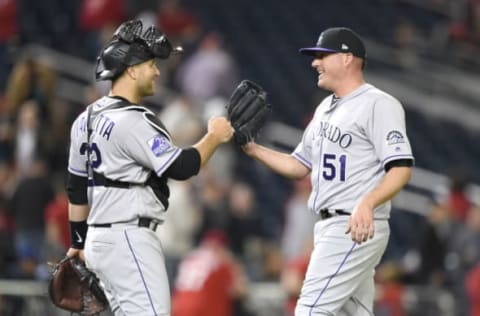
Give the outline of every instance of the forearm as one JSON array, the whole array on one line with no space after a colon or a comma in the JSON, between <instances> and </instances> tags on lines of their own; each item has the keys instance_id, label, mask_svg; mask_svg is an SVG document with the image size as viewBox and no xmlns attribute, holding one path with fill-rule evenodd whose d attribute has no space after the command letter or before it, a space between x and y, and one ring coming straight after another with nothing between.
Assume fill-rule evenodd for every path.
<instances>
[{"instance_id":1,"label":"forearm","mask_svg":"<svg viewBox=\"0 0 480 316\"><path fill-rule=\"evenodd\" d=\"M45 233L47 241L53 244L61 244L60 240L61 240L59 224L54 220L50 219L46 224L46 229Z\"/></svg>"},{"instance_id":2,"label":"forearm","mask_svg":"<svg viewBox=\"0 0 480 316\"><path fill-rule=\"evenodd\" d=\"M221 142L215 135L211 133L207 133L201 140L194 145L192 146L199 152L201 159L201 167L203 167L208 161L218 147L221 143Z\"/></svg>"},{"instance_id":3,"label":"forearm","mask_svg":"<svg viewBox=\"0 0 480 316\"><path fill-rule=\"evenodd\" d=\"M300 179L304 177L309 174L310 170L296 159L289 154L276 151L255 143L250 143L244 146L244 151L250 156L260 162L273 171L285 177L292 179Z\"/></svg>"},{"instance_id":4,"label":"forearm","mask_svg":"<svg viewBox=\"0 0 480 316\"><path fill-rule=\"evenodd\" d=\"M410 180L412 169L411 167L393 167L388 171L379 185L373 190L364 196L363 201L371 206L373 209L393 198L408 182Z\"/></svg>"},{"instance_id":5,"label":"forearm","mask_svg":"<svg viewBox=\"0 0 480 316\"><path fill-rule=\"evenodd\" d=\"M239 299L243 298L247 295L248 291L248 282L246 277L244 273L241 268L237 265L236 264L233 282L231 290L233 292L232 295L235 298Z\"/></svg>"},{"instance_id":6,"label":"forearm","mask_svg":"<svg viewBox=\"0 0 480 316\"><path fill-rule=\"evenodd\" d=\"M286 292L289 296L298 296L300 293L303 281L303 277L296 271L290 271L286 270L288 271L284 271L281 277L281 283L282 287Z\"/></svg>"},{"instance_id":7,"label":"forearm","mask_svg":"<svg viewBox=\"0 0 480 316\"><path fill-rule=\"evenodd\" d=\"M74 249L80 250L84 248L88 227L86 222L89 212L89 206L87 205L73 204L69 202L69 224L70 228L71 248ZM73 256L79 254L75 251L69 251L66 255Z\"/></svg>"},{"instance_id":8,"label":"forearm","mask_svg":"<svg viewBox=\"0 0 480 316\"><path fill-rule=\"evenodd\" d=\"M89 212L89 206L87 205L81 205L69 203L69 220L72 221L79 222L84 221L87 219Z\"/></svg>"}]
</instances>

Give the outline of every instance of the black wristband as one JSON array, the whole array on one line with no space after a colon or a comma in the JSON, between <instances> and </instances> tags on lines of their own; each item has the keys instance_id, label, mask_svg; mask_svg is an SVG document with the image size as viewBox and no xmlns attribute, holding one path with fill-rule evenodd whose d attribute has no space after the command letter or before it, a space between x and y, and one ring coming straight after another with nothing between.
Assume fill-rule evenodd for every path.
<instances>
[{"instance_id":1,"label":"black wristband","mask_svg":"<svg viewBox=\"0 0 480 316\"><path fill-rule=\"evenodd\" d=\"M84 221L69 221L70 227L71 247L77 249L83 249L84 247L88 226L86 220Z\"/></svg>"}]
</instances>

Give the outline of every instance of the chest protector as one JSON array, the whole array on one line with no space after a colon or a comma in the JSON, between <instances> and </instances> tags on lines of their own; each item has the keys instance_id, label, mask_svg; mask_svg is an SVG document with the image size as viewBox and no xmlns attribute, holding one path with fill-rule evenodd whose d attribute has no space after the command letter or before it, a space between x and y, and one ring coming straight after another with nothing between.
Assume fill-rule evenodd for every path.
<instances>
[{"instance_id":1,"label":"chest protector","mask_svg":"<svg viewBox=\"0 0 480 316\"><path fill-rule=\"evenodd\" d=\"M101 113L105 111L115 110L121 108L127 111L137 111L142 112L143 117L147 123L162 134L171 142L171 137L167 130L163 124L152 111L142 106L133 105L123 99L117 98L118 102L113 103L98 111L93 112L93 108L94 104L89 105L87 111L87 142L88 146L87 151L87 168L89 181L95 186L115 187L116 188L128 189L133 186L144 185L150 186L158 199L167 211L169 204L168 200L170 195L170 191L167 183L168 179L166 176L158 177L153 170L145 183L141 184L109 179L102 174L98 173L93 170L90 158L91 150L91 145L90 141L93 130L92 125L92 121Z\"/></svg>"}]
</instances>

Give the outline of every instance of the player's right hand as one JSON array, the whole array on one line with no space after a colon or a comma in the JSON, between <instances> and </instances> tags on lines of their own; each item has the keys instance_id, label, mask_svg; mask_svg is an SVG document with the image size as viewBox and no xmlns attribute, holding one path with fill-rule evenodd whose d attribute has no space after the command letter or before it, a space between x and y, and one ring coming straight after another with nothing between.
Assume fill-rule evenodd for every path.
<instances>
[{"instance_id":1,"label":"player's right hand","mask_svg":"<svg viewBox=\"0 0 480 316\"><path fill-rule=\"evenodd\" d=\"M369 203L366 199L363 199L354 209L349 219L346 234L350 233L352 240L360 244L368 240L373 238L375 233L374 215L374 206Z\"/></svg>"},{"instance_id":2,"label":"player's right hand","mask_svg":"<svg viewBox=\"0 0 480 316\"><path fill-rule=\"evenodd\" d=\"M218 140L219 142L224 143L230 141L233 136L234 130L229 121L224 117L213 117L209 119L208 124L208 133L210 133L215 136Z\"/></svg>"},{"instance_id":3,"label":"player's right hand","mask_svg":"<svg viewBox=\"0 0 480 316\"><path fill-rule=\"evenodd\" d=\"M241 147L244 152L249 156L252 156L254 154L256 143L253 141L247 143Z\"/></svg>"},{"instance_id":4,"label":"player's right hand","mask_svg":"<svg viewBox=\"0 0 480 316\"><path fill-rule=\"evenodd\" d=\"M66 255L69 257L78 257L84 262L85 262L84 251L83 249L69 248Z\"/></svg>"}]
</instances>

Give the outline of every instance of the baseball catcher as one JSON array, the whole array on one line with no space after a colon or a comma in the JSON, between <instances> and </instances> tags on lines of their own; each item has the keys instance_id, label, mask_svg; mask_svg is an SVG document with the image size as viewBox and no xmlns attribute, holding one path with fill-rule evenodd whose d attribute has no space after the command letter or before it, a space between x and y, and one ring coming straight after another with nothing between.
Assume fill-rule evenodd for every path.
<instances>
[{"instance_id":1,"label":"baseball catcher","mask_svg":"<svg viewBox=\"0 0 480 316\"><path fill-rule=\"evenodd\" d=\"M237 87L231 95L228 106L228 117L235 130L234 137L236 143L240 145L244 145L256 138L259 131L265 123L272 110L271 105L266 102L266 93L262 87L251 81L247 80L243 80Z\"/></svg>"},{"instance_id":2,"label":"baseball catcher","mask_svg":"<svg viewBox=\"0 0 480 316\"><path fill-rule=\"evenodd\" d=\"M82 261L76 257L66 257L55 264L51 273L51 277L48 288L49 292L49 296L54 305L68 311L78 313L83 316L92 316L97 315L108 307L108 302L95 274L88 270Z\"/></svg>"}]
</instances>

